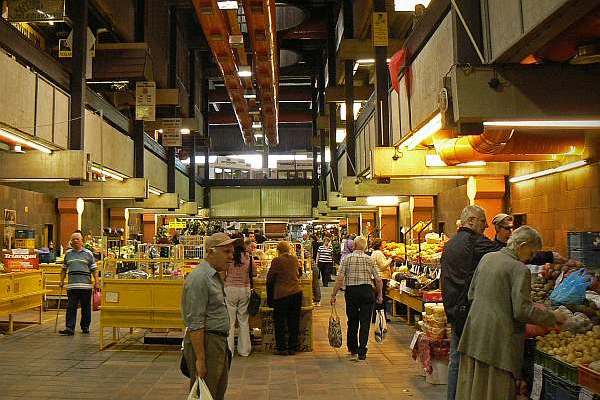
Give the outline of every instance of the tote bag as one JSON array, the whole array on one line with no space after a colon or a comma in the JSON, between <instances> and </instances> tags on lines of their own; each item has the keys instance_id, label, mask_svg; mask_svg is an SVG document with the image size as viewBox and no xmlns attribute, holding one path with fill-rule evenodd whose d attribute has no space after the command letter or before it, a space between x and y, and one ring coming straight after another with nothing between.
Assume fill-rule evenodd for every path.
<instances>
[{"instance_id":1,"label":"tote bag","mask_svg":"<svg viewBox=\"0 0 600 400\"><path fill-rule=\"evenodd\" d=\"M202 379L196 379L196 380L186 400L214 400L204 380Z\"/></svg>"},{"instance_id":2,"label":"tote bag","mask_svg":"<svg viewBox=\"0 0 600 400\"><path fill-rule=\"evenodd\" d=\"M329 343L331 347L338 348L342 347L342 333L340 320L336 310L335 305L332 305L332 309L331 314L329 318L328 335Z\"/></svg>"}]
</instances>

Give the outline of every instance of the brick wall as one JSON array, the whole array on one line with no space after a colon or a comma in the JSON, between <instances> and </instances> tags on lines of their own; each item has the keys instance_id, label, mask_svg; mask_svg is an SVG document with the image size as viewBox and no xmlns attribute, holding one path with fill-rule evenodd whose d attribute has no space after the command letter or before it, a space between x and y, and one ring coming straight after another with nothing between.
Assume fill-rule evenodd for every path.
<instances>
[{"instance_id":1,"label":"brick wall","mask_svg":"<svg viewBox=\"0 0 600 400\"><path fill-rule=\"evenodd\" d=\"M561 173L530 180L511 185L511 213L516 214L527 214L527 224L537 229L542 236L545 248L554 249L566 255L567 251L566 236L568 231L600 231L600 166L596 164ZM542 169L547 166L521 163L511 167L511 176L516 176Z\"/></svg>"},{"instance_id":2,"label":"brick wall","mask_svg":"<svg viewBox=\"0 0 600 400\"><path fill-rule=\"evenodd\" d=\"M36 246L40 247L45 244L43 239L45 225L49 224L53 225L54 234L53 239L55 243L58 235L59 223L58 211L55 199L51 196L35 192L28 191L0 185L0 212L3 217L4 209L16 210L16 223L26 225L22 226L17 225L16 229L35 229L36 233Z\"/></svg>"},{"instance_id":3,"label":"brick wall","mask_svg":"<svg viewBox=\"0 0 600 400\"><path fill-rule=\"evenodd\" d=\"M453 236L456 231L456 220L460 219L461 210L470 203L467 194L467 187L465 184L438 194L436 204L436 214L438 222L445 222L444 233L449 237Z\"/></svg>"}]
</instances>

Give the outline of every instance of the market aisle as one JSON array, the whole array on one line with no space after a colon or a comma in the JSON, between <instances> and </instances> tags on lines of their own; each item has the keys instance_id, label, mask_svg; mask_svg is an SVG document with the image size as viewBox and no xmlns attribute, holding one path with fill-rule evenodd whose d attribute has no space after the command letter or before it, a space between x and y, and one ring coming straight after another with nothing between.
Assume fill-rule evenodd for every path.
<instances>
[{"instance_id":1,"label":"market aisle","mask_svg":"<svg viewBox=\"0 0 600 400\"><path fill-rule=\"evenodd\" d=\"M147 345L148 351L98 351L98 333L95 325L90 336L62 337L53 333L54 324L51 312L44 315L48 320L44 325L30 327L13 335L0 337L0 364L3 370L0 376L1 400L23 398L50 399L186 399L187 382L178 369L179 351L162 351ZM286 357L254 353L248 358L235 357L233 362L227 400L324 399L381 399L385 398L421 400L444 399L445 386L432 386L416 375L416 369L407 349L413 331L401 323L392 323L385 343L381 345L371 342L366 362L347 361L345 347L336 351L329 347L327 339L327 322L330 308L324 305L316 310L314 316L315 352ZM343 295L338 296L338 310L344 319ZM329 299L331 288L324 290L323 299ZM98 313L94 313L94 322L98 320ZM345 318L342 327L345 333ZM62 316L59 325L65 321Z\"/></svg>"}]
</instances>

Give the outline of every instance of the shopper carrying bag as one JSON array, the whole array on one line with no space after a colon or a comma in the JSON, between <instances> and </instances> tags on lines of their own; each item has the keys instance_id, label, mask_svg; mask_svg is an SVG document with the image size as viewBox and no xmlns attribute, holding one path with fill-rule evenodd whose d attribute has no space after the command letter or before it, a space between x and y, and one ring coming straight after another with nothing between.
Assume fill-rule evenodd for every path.
<instances>
[{"instance_id":1,"label":"shopper carrying bag","mask_svg":"<svg viewBox=\"0 0 600 400\"><path fill-rule=\"evenodd\" d=\"M376 316L374 336L377 343L382 343L385 339L387 332L387 324L384 309L380 309L375 311Z\"/></svg>"},{"instance_id":2,"label":"shopper carrying bag","mask_svg":"<svg viewBox=\"0 0 600 400\"><path fill-rule=\"evenodd\" d=\"M337 312L335 305L331 305L331 314L329 318L328 337L330 346L336 348L341 348L343 340L340 319Z\"/></svg>"},{"instance_id":3,"label":"shopper carrying bag","mask_svg":"<svg viewBox=\"0 0 600 400\"><path fill-rule=\"evenodd\" d=\"M213 400L209 390L204 380L202 379L197 379L190 392L186 400Z\"/></svg>"}]
</instances>

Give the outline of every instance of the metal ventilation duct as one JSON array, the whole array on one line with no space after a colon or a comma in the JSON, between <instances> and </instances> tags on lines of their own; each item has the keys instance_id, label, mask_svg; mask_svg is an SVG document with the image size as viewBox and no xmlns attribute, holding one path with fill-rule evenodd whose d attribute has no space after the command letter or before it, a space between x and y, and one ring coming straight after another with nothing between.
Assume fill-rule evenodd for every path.
<instances>
[{"instance_id":1,"label":"metal ventilation duct","mask_svg":"<svg viewBox=\"0 0 600 400\"><path fill-rule=\"evenodd\" d=\"M276 7L276 27L277 31L286 30L297 26L304 22L309 15L302 9L296 6L291 5L287 4L278 4Z\"/></svg>"}]
</instances>

